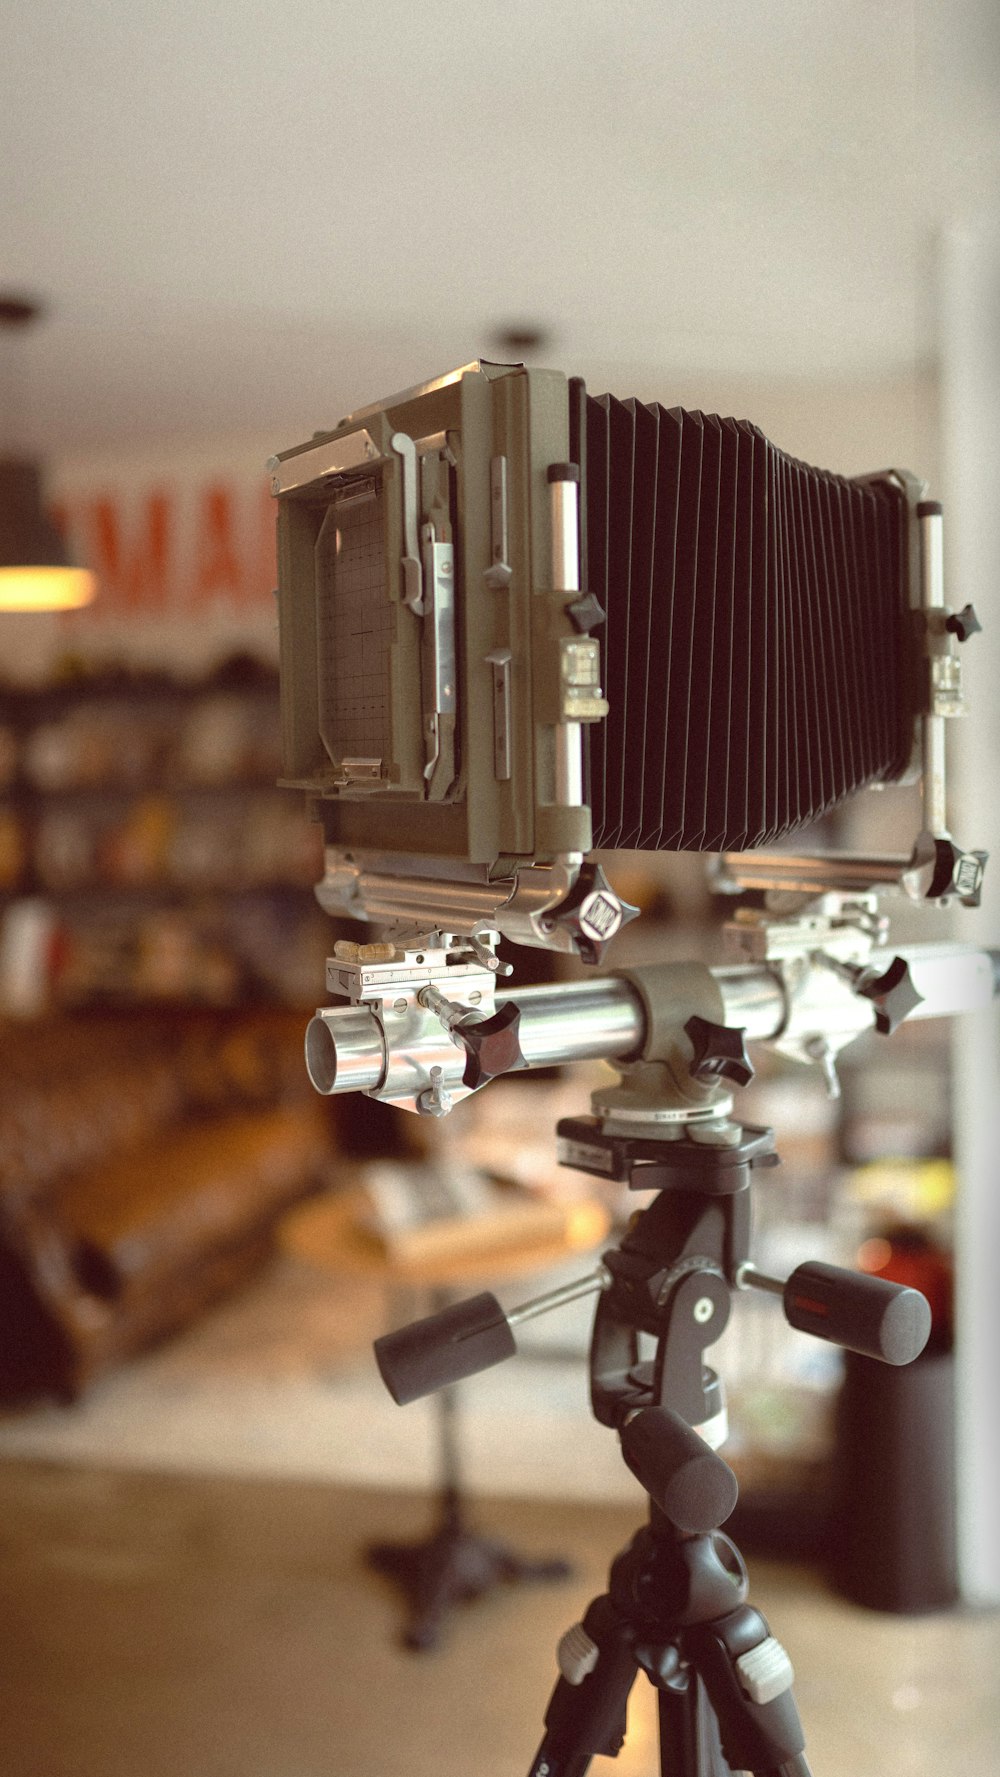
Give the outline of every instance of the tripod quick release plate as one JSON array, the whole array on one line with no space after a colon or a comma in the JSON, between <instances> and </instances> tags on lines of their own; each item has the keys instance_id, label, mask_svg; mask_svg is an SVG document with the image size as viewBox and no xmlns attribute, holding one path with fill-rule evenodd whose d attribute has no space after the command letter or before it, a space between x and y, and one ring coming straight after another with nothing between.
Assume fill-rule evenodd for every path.
<instances>
[{"instance_id":1,"label":"tripod quick release plate","mask_svg":"<svg viewBox=\"0 0 1000 1777\"><path fill-rule=\"evenodd\" d=\"M557 1123L557 1151L560 1164L616 1182L624 1182L635 1190L691 1190L703 1195L724 1196L733 1194L747 1185L745 1167L772 1167L780 1164L772 1130L744 1124L739 1130L739 1143L731 1146L683 1138L669 1140L611 1131L595 1117L563 1118Z\"/></svg>"}]
</instances>

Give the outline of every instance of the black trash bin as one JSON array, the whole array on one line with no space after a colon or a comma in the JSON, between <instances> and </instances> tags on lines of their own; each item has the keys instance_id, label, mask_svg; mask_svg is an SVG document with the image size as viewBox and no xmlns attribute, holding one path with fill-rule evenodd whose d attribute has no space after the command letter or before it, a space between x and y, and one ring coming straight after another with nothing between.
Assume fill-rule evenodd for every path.
<instances>
[{"instance_id":1,"label":"black trash bin","mask_svg":"<svg viewBox=\"0 0 1000 1777\"><path fill-rule=\"evenodd\" d=\"M829 1552L831 1581L839 1591L854 1602L878 1610L912 1615L950 1606L958 1601L955 1456L955 1365L952 1350L930 1349L911 1364L896 1368L853 1353L846 1354L845 1376L838 1407Z\"/></svg>"}]
</instances>

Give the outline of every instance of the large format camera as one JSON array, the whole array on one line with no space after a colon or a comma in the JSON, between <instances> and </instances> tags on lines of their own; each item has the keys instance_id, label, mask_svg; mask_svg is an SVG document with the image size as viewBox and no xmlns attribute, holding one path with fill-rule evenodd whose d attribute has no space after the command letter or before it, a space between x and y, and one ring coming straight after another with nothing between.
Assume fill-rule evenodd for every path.
<instances>
[{"instance_id":1,"label":"large format camera","mask_svg":"<svg viewBox=\"0 0 1000 1777\"><path fill-rule=\"evenodd\" d=\"M675 1777L809 1777L787 1655L748 1600L746 1566L721 1526L736 1504L736 1477L716 1452L728 1433L722 1380L703 1359L728 1322L732 1294L755 1287L777 1295L792 1326L897 1366L916 1358L928 1337L931 1310L917 1291L810 1261L780 1280L752 1264L751 1175L776 1161L772 1132L738 1122L733 1094L753 1076L745 1037L822 1065L834 1092L838 1051L865 1029L986 1004L996 992L998 953L950 944L889 951L882 893L975 904L986 858L951 839L946 808L944 724L964 710L959 649L979 624L944 601L941 509L912 475L895 469L849 480L788 458L747 422L588 393L558 373L479 363L362 411L270 464L278 506L284 781L308 791L327 846L322 905L382 928L374 943L340 940L326 969L335 1002L312 1019L305 1044L310 1075L321 1092L358 1091L430 1116L510 1070L595 1055L614 1063L617 1078L592 1092L591 1115L559 1122L560 1159L568 1166L654 1194L591 1275L510 1311L487 1292L378 1340L379 1370L398 1403L439 1392L445 1465L441 1525L428 1542L373 1552L411 1598L410 1646L431 1645L446 1605L527 1570L506 1550L467 1531L459 1512L449 1385L513 1354L520 1321L586 1292L599 1296L590 1353L591 1404L649 1496L649 1524L612 1563L608 1589L559 1643L559 1673L530 1777L583 1777L593 1756L620 1750L628 1693L640 1669L659 1691L660 1770ZM757 891L730 923L731 960L720 965L662 964L497 994L499 936L599 960L630 910L588 853L627 848L715 853L731 889ZM922 826L906 856L805 855L772 847L864 787L921 777Z\"/></svg>"},{"instance_id":2,"label":"large format camera","mask_svg":"<svg viewBox=\"0 0 1000 1777\"><path fill-rule=\"evenodd\" d=\"M382 927L376 945L339 944L327 982L345 1004L318 1014L306 1046L312 1080L323 1091L358 1089L434 1114L500 1070L583 1054L640 1052L634 991L624 1033L608 1034L607 990L576 982L572 993L520 1005L520 1037L496 1020L497 935L597 961L629 912L589 853L626 848L717 853L729 887L780 895L785 918L747 919L733 932L734 966L708 1011L729 1024L754 997L745 971L762 966L782 1005L753 1003L743 1027L832 1067L838 1047L875 1019L888 1026L928 996L927 963L883 955L875 896L887 888L932 901L977 901L985 857L956 845L947 828L944 723L964 710L959 647L978 626L972 607L953 612L943 594L941 510L914 475L894 468L850 480L788 457L745 421L600 395L557 372L479 362L367 408L270 462L278 509L284 781L307 790L326 842L323 907ZM905 857L807 856L771 848L860 789L921 776L923 827ZM821 952L832 966L823 974L804 964Z\"/></svg>"}]
</instances>

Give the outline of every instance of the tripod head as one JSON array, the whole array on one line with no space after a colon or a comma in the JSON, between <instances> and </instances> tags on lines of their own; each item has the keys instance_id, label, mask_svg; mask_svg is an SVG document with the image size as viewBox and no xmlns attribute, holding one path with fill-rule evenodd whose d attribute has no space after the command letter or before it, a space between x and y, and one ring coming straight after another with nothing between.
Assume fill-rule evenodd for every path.
<instances>
[{"instance_id":1,"label":"tripod head","mask_svg":"<svg viewBox=\"0 0 1000 1777\"><path fill-rule=\"evenodd\" d=\"M657 1196L633 1218L621 1241L589 1276L507 1312L486 1292L377 1340L375 1352L384 1383L401 1405L501 1362L516 1351L514 1328L523 1321L587 1293L599 1294L590 1349L590 1393L594 1416L620 1435L624 1458L657 1506L679 1530L705 1530L723 1521L736 1499L716 1517L728 1489L726 1464L705 1462L706 1449L721 1446L728 1431L721 1380L703 1359L729 1323L734 1294L753 1287L780 1295L787 1320L799 1330L896 1365L917 1358L930 1333L930 1309L919 1292L819 1262L804 1263L785 1281L762 1274L750 1262L752 1174L779 1163L771 1130L731 1121L728 1083L752 1077L739 1031L717 1031L693 1012L682 1027L660 1032L665 1061L626 1064L620 1086L596 1092L591 1117L563 1119L557 1127L561 1163ZM679 1450L677 1424L701 1435ZM640 1335L656 1341L652 1359L640 1357ZM688 1079L675 1071L687 1045ZM661 1097L654 1100L651 1076L659 1079Z\"/></svg>"}]
</instances>

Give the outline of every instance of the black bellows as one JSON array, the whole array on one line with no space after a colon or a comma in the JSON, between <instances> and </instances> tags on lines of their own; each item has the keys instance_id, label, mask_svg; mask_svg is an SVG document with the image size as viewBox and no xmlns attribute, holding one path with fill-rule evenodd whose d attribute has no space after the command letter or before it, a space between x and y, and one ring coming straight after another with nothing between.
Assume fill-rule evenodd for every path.
<instances>
[{"instance_id":1,"label":"black bellows","mask_svg":"<svg viewBox=\"0 0 1000 1777\"><path fill-rule=\"evenodd\" d=\"M739 850L764 844L814 819L866 784L899 777L909 763L913 733L905 493L890 480L862 484L810 467L779 451L751 423L609 396L591 397L576 378L570 384L571 452L581 468L581 578L607 612L601 636L609 717L589 730L589 795L596 848Z\"/></svg>"}]
</instances>

